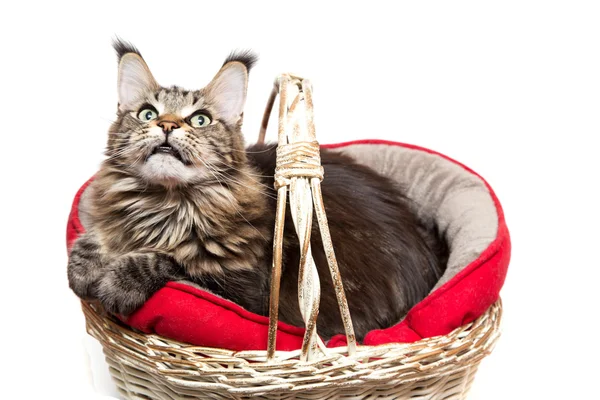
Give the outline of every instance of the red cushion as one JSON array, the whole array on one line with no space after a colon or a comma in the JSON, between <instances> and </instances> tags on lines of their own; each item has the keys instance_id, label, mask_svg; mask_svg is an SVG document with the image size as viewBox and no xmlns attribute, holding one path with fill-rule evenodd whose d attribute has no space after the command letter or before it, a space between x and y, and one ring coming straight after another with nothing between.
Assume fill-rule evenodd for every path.
<instances>
[{"instance_id":1,"label":"red cushion","mask_svg":"<svg viewBox=\"0 0 600 400\"><path fill-rule=\"evenodd\" d=\"M238 350L264 350L267 342L269 319L250 312L234 303L192 286L178 282L170 282L150 298L143 307L126 320L129 325L148 333L154 333L181 341L203 346ZM277 349L287 351L301 348L304 329L292 326L279 322L276 344Z\"/></svg>"},{"instance_id":2,"label":"red cushion","mask_svg":"<svg viewBox=\"0 0 600 400\"><path fill-rule=\"evenodd\" d=\"M158 291L138 310L123 322L146 333L153 333L180 341L206 347L224 348L237 351L246 350L265 350L268 336L269 318L249 312L232 302L190 285L179 282L168 282L166 286ZM277 350L288 351L300 349L305 329L279 322L276 343ZM92 178L82 186L75 197L67 226L67 247L69 251L77 238L85 231L78 217L78 207L81 196L93 179Z\"/></svg>"},{"instance_id":3,"label":"red cushion","mask_svg":"<svg viewBox=\"0 0 600 400\"><path fill-rule=\"evenodd\" d=\"M390 328L370 331L365 338L363 344L374 345L396 342L412 342L429 337L446 334L458 327L474 320L498 299L500 290L505 280L510 257L510 240L502 209L496 195L486 181L467 167L439 153L416 146L394 142L378 140L364 140L323 146L329 148L337 148L355 144L382 144L405 147L423 151L443 157L482 179L486 184L495 204L498 216L498 230L496 238L480 256L449 281L412 308L403 321ZM231 302L184 283L170 282L153 296L125 322L131 326L147 333L154 333L177 340L201 346L224 348L235 350L266 350L268 329L268 318L251 313ZM301 347L304 329L278 323L277 350L295 350ZM74 200L67 227L67 249L71 248L73 241L85 231L78 217L78 206L81 195L92 180L89 180L78 192ZM345 335L336 335L327 345L333 347L345 345Z\"/></svg>"}]
</instances>

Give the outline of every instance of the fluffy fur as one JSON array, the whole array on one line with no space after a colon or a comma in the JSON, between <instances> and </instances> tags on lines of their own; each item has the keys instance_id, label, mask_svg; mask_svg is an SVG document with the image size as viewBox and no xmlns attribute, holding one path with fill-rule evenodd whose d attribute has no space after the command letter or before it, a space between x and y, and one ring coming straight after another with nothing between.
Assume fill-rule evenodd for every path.
<instances>
[{"instance_id":1,"label":"fluffy fur","mask_svg":"<svg viewBox=\"0 0 600 400\"><path fill-rule=\"evenodd\" d=\"M176 87L165 88L158 86L136 47L116 41L115 48L119 57L119 86L120 102L116 121L110 128L105 159L91 187L91 229L74 244L68 266L69 285L81 298L100 300L108 311L126 315L134 311L169 280L188 279L259 314L267 315L275 205L273 178L275 163L275 145L255 146L245 150L241 128L248 73L256 58L250 53L231 54L211 83L201 90L189 91ZM331 232L358 338L363 337L369 330L386 327L398 321L410 307L427 295L441 274L447 249L435 234L420 227L401 191L389 180L349 158L323 150L322 161L325 171L323 194ZM280 319L299 326L302 322L297 302L297 283L299 251L290 215L287 216L284 244L284 269L282 278ZM325 338L343 330L319 234L313 232L312 248L323 286L318 328ZM194 117L200 115L204 125L194 124Z\"/></svg>"}]
</instances>

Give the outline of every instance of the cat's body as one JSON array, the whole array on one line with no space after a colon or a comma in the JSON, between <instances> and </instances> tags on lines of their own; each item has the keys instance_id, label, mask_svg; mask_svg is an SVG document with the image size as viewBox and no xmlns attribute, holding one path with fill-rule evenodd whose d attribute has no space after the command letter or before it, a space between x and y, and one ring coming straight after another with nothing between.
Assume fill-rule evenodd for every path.
<instances>
[{"instance_id":1,"label":"cat's body","mask_svg":"<svg viewBox=\"0 0 600 400\"><path fill-rule=\"evenodd\" d=\"M254 146L245 152L240 129L247 72L252 62L247 56L228 59L215 79L204 89L194 92L158 87L136 49L120 43L116 46L120 56L120 106L117 120L111 128L105 161L90 188L90 229L74 245L69 262L68 274L71 288L82 298L100 300L109 312L130 314L169 280L190 280L258 314L267 315L275 210L275 192L273 188L275 161L274 146ZM409 308L428 294L443 271L445 247L436 234L421 228L401 192L392 182L345 156L323 149L321 157L325 172L322 190L331 233L357 335L360 339L371 329L387 327L399 320ZM286 218L280 304L280 320L301 326L297 296L299 253L298 242L289 213ZM323 283L318 328L324 338L344 331L316 223L310 246Z\"/></svg>"},{"instance_id":2,"label":"cat's body","mask_svg":"<svg viewBox=\"0 0 600 400\"><path fill-rule=\"evenodd\" d=\"M321 149L321 161L326 175L322 183L322 193L330 231L357 337L361 340L369 330L388 327L399 321L411 307L426 296L439 279L445 266L447 249L436 233L423 229L410 209L409 202L392 181L379 175L369 168L358 163L351 158L326 149ZM285 224L284 247L280 302L280 319L302 327L297 294L300 249L288 205ZM319 274L322 289L318 324L318 330L324 337L343 332L343 326L315 215L311 237L311 249ZM274 145L265 152L260 144L248 148L250 162L266 177L262 181L269 187L273 187L274 181L273 176L276 158ZM268 208L271 220L274 225L276 203L274 195L268 198Z\"/></svg>"}]
</instances>

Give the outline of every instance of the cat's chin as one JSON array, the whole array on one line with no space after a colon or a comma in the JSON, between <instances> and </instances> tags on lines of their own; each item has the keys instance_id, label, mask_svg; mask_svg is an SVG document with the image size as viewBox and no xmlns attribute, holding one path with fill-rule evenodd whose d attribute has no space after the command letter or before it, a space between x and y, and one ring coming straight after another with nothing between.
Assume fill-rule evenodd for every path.
<instances>
[{"instance_id":1,"label":"cat's chin","mask_svg":"<svg viewBox=\"0 0 600 400\"><path fill-rule=\"evenodd\" d=\"M205 179L205 172L194 166L187 166L178 158L170 154L165 154L157 153L149 157L141 167L139 172L142 178L150 183L159 184L168 187L178 186L195 183Z\"/></svg>"}]
</instances>

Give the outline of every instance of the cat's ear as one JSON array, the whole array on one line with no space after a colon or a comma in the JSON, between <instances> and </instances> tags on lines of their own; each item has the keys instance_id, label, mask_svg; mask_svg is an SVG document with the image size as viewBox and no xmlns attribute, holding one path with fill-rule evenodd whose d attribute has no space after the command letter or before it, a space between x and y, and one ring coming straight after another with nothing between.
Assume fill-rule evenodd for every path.
<instances>
[{"instance_id":1,"label":"cat's ear","mask_svg":"<svg viewBox=\"0 0 600 400\"><path fill-rule=\"evenodd\" d=\"M159 86L153 76L139 51L132 45L117 38L113 44L119 60L118 75L118 87L119 109L127 109L141 97L146 93L158 90Z\"/></svg>"},{"instance_id":2,"label":"cat's ear","mask_svg":"<svg viewBox=\"0 0 600 400\"><path fill-rule=\"evenodd\" d=\"M249 71L257 60L257 56L248 50L243 52L234 52L226 59L221 69L209 84L205 88L206 94L211 100L219 112L220 117L229 124L234 125L240 122L242 117L246 98Z\"/></svg>"}]
</instances>

